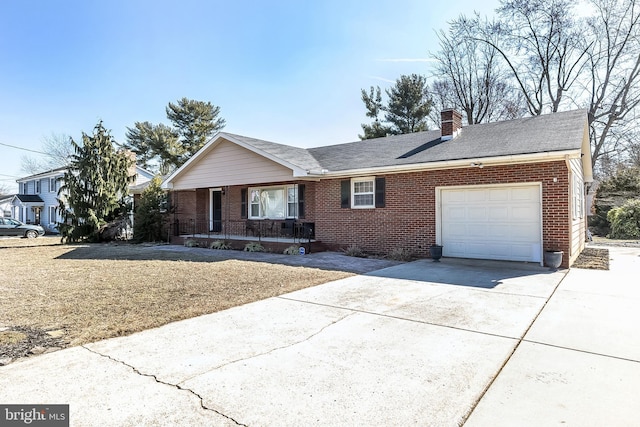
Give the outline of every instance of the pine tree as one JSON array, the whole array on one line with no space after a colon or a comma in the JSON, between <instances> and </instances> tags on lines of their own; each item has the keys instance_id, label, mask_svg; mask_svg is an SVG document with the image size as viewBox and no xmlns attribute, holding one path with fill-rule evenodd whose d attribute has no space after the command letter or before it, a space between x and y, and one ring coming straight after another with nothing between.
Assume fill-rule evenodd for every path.
<instances>
[{"instance_id":1,"label":"pine tree","mask_svg":"<svg viewBox=\"0 0 640 427\"><path fill-rule=\"evenodd\" d=\"M382 124L379 119L379 115L384 108L382 102L381 90L380 87L371 87L368 94L363 88L361 91L361 98L364 103L367 110L366 116L375 120L369 125L365 124L361 124L364 134L359 136L362 140L381 137L385 137L392 132L390 126Z\"/></svg>"},{"instance_id":2,"label":"pine tree","mask_svg":"<svg viewBox=\"0 0 640 427\"><path fill-rule=\"evenodd\" d=\"M126 214L128 187L135 175L130 173L133 162L130 153L125 151L116 151L113 138L100 121L95 127L92 135L88 135L83 132L81 145L71 140L74 151L68 168L64 175L63 184L58 193L63 220L59 227L63 242L77 242L82 240L93 241L100 241L99 229L112 220Z\"/></svg>"},{"instance_id":3,"label":"pine tree","mask_svg":"<svg viewBox=\"0 0 640 427\"><path fill-rule=\"evenodd\" d=\"M128 141L126 145L130 150L136 154L138 163L143 167L147 169L154 169L157 165L161 174L165 174L169 171L182 164L185 158L188 158L186 150L180 142L178 133L173 129L163 124L155 125L146 121L144 122L136 122L133 128L127 128L126 137Z\"/></svg>"},{"instance_id":4,"label":"pine tree","mask_svg":"<svg viewBox=\"0 0 640 427\"><path fill-rule=\"evenodd\" d=\"M403 75L397 79L394 86L385 90L388 100L386 105L383 104L380 87L370 89L369 95L365 90L362 90L361 96L367 110L366 116L375 119L370 125L362 124L364 135L358 135L362 140L385 136L391 134L403 134L428 130L427 121L431 108L432 103L428 94L426 77L415 74L409 76ZM385 112L384 122L379 119L380 112Z\"/></svg>"},{"instance_id":5,"label":"pine tree","mask_svg":"<svg viewBox=\"0 0 640 427\"><path fill-rule=\"evenodd\" d=\"M208 102L199 101L182 98L175 104L169 103L166 109L167 118L171 121L172 126L161 124L155 125L149 122L136 122L133 128L127 128L125 146L136 154L145 168L158 171L163 175L180 166L199 150L214 133L222 129L225 125L225 120L219 117L220 107L215 106Z\"/></svg>"},{"instance_id":6,"label":"pine tree","mask_svg":"<svg viewBox=\"0 0 640 427\"><path fill-rule=\"evenodd\" d=\"M191 100L183 97L175 104L169 103L166 109L167 118L171 121L177 132L181 137L181 142L185 150L190 156L196 153L205 143L207 139L213 135L213 133L221 129L225 126L225 120L218 117L220 111L220 107L214 106L209 102Z\"/></svg>"}]
</instances>

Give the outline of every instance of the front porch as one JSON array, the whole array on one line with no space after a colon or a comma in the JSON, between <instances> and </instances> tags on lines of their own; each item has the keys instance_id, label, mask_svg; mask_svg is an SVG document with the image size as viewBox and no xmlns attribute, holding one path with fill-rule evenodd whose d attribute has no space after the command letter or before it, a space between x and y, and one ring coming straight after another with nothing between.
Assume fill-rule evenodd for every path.
<instances>
[{"instance_id":1,"label":"front porch","mask_svg":"<svg viewBox=\"0 0 640 427\"><path fill-rule=\"evenodd\" d=\"M193 219L179 221L175 219L171 226L171 244L184 244L188 240L195 240L199 246L208 247L214 241L223 240L233 249L242 250L248 242L258 242L269 251L280 252L292 245L304 246L307 253L325 250L320 242L315 239L315 223L290 220L245 220L197 221Z\"/></svg>"}]
</instances>

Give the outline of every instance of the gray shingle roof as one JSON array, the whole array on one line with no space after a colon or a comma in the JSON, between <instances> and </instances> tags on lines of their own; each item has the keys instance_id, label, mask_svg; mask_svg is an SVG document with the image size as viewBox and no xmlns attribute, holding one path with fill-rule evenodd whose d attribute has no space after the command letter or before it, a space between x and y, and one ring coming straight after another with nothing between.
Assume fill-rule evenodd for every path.
<instances>
[{"instance_id":1,"label":"gray shingle roof","mask_svg":"<svg viewBox=\"0 0 640 427\"><path fill-rule=\"evenodd\" d=\"M321 166L308 150L301 148L272 142L230 133L221 133L221 136L228 135L246 144L253 146L259 150L269 154L305 170L317 170L321 169Z\"/></svg>"},{"instance_id":2,"label":"gray shingle roof","mask_svg":"<svg viewBox=\"0 0 640 427\"><path fill-rule=\"evenodd\" d=\"M356 169L407 165L452 160L476 159L483 158L581 149L582 140L587 118L586 110L570 111L493 123L465 126L456 138L446 141L441 140L439 130L400 135L308 149L290 146L233 134L227 134L247 144L305 170L318 171L324 168L332 172Z\"/></svg>"},{"instance_id":3,"label":"gray shingle roof","mask_svg":"<svg viewBox=\"0 0 640 427\"><path fill-rule=\"evenodd\" d=\"M587 110L570 111L493 123L473 125L463 127L460 134L451 140L441 141L440 130L429 131L306 149L224 132L217 134L212 141L222 137L250 147L260 154L265 155L290 167L297 168L312 174L319 174L323 170L330 172L346 172L351 170L427 164L434 162L450 161L542 153L581 150L587 119ZM205 152L201 151L167 179L170 180L182 172L187 165Z\"/></svg>"},{"instance_id":4,"label":"gray shingle roof","mask_svg":"<svg viewBox=\"0 0 640 427\"><path fill-rule=\"evenodd\" d=\"M354 169L416 164L452 160L458 160L571 150L580 150L587 120L586 109L564 112L500 122L474 125L463 127L459 137L446 141L441 141L439 130L400 135L336 145L313 148L308 150L323 168L333 172Z\"/></svg>"}]
</instances>

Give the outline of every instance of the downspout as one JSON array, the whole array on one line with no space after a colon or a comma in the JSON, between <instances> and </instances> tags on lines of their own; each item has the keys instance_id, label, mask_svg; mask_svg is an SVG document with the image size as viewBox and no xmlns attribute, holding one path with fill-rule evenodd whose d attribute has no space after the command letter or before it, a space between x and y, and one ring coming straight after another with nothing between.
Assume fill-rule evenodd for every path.
<instances>
[{"instance_id":1,"label":"downspout","mask_svg":"<svg viewBox=\"0 0 640 427\"><path fill-rule=\"evenodd\" d=\"M572 169L569 155L565 155L565 162L567 169L567 174L569 190L568 195L568 205L569 209L568 216L567 220L569 233L568 232L569 238L568 245L566 253L567 254L566 261L568 266L570 266L571 260L573 255L572 251L573 247L572 243L573 241L573 225L572 221L573 215L573 194L574 190L573 181L573 171Z\"/></svg>"}]
</instances>

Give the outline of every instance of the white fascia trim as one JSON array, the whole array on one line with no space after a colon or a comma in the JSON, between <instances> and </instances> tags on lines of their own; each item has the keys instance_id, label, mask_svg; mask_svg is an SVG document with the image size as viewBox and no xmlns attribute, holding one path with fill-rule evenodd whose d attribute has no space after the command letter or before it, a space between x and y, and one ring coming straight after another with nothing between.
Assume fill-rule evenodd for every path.
<instances>
[{"instance_id":1,"label":"white fascia trim","mask_svg":"<svg viewBox=\"0 0 640 427\"><path fill-rule=\"evenodd\" d=\"M330 178L356 176L372 174L412 172L427 170L467 168L473 163L482 163L483 167L492 166L497 166L515 164L547 162L549 161L560 160L564 161L568 158L580 158L580 150L565 150L561 151L529 154L488 157L468 158L470 159L443 161L415 164L381 167L346 170L347 171L328 172L316 177L323 178Z\"/></svg>"}]
</instances>

